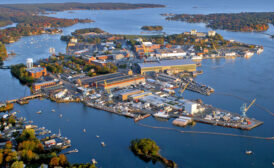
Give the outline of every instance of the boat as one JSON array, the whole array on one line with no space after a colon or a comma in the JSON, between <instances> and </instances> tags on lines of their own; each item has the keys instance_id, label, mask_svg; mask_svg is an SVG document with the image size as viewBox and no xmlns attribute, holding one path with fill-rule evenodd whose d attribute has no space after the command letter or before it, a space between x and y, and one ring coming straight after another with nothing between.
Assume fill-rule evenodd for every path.
<instances>
[{"instance_id":1,"label":"boat","mask_svg":"<svg viewBox=\"0 0 274 168\"><path fill-rule=\"evenodd\" d=\"M27 100L21 99L23 100L18 100L17 103L21 105L28 104L30 102Z\"/></svg>"},{"instance_id":2,"label":"boat","mask_svg":"<svg viewBox=\"0 0 274 168\"><path fill-rule=\"evenodd\" d=\"M190 59L195 60L202 60L204 58L201 56L194 56Z\"/></svg>"},{"instance_id":3,"label":"boat","mask_svg":"<svg viewBox=\"0 0 274 168\"><path fill-rule=\"evenodd\" d=\"M247 51L246 53L245 51L244 58L249 58L254 55L254 53L249 51Z\"/></svg>"},{"instance_id":4,"label":"boat","mask_svg":"<svg viewBox=\"0 0 274 168\"><path fill-rule=\"evenodd\" d=\"M61 118L64 116L61 114L58 116Z\"/></svg>"},{"instance_id":5,"label":"boat","mask_svg":"<svg viewBox=\"0 0 274 168\"><path fill-rule=\"evenodd\" d=\"M254 153L250 150L247 150L245 153L248 155L252 154Z\"/></svg>"},{"instance_id":6,"label":"boat","mask_svg":"<svg viewBox=\"0 0 274 168\"><path fill-rule=\"evenodd\" d=\"M4 112L10 110L12 110L14 105L13 103L0 103L0 112Z\"/></svg>"},{"instance_id":7,"label":"boat","mask_svg":"<svg viewBox=\"0 0 274 168\"><path fill-rule=\"evenodd\" d=\"M97 162L94 158L91 160L93 164L97 164Z\"/></svg>"},{"instance_id":8,"label":"boat","mask_svg":"<svg viewBox=\"0 0 274 168\"><path fill-rule=\"evenodd\" d=\"M55 109L50 110L53 112L55 112Z\"/></svg>"},{"instance_id":9,"label":"boat","mask_svg":"<svg viewBox=\"0 0 274 168\"><path fill-rule=\"evenodd\" d=\"M96 135L96 138L99 138L99 135Z\"/></svg>"},{"instance_id":10,"label":"boat","mask_svg":"<svg viewBox=\"0 0 274 168\"><path fill-rule=\"evenodd\" d=\"M86 129L83 129L84 134L86 131Z\"/></svg>"},{"instance_id":11,"label":"boat","mask_svg":"<svg viewBox=\"0 0 274 168\"><path fill-rule=\"evenodd\" d=\"M104 148L106 146L104 142L101 142L101 144Z\"/></svg>"},{"instance_id":12,"label":"boat","mask_svg":"<svg viewBox=\"0 0 274 168\"><path fill-rule=\"evenodd\" d=\"M40 114L43 112L40 110L35 113Z\"/></svg>"},{"instance_id":13,"label":"boat","mask_svg":"<svg viewBox=\"0 0 274 168\"><path fill-rule=\"evenodd\" d=\"M169 115L165 112L158 112L152 115L155 117L158 118L168 119L169 117Z\"/></svg>"},{"instance_id":14,"label":"boat","mask_svg":"<svg viewBox=\"0 0 274 168\"><path fill-rule=\"evenodd\" d=\"M77 149L72 150L65 153L67 154L74 153L76 153L80 151Z\"/></svg>"}]
</instances>

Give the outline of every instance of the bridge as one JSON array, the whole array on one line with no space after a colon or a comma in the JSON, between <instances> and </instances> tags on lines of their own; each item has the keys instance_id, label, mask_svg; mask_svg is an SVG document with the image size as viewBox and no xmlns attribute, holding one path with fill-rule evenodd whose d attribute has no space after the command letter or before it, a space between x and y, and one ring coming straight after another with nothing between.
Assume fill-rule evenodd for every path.
<instances>
[{"instance_id":1,"label":"bridge","mask_svg":"<svg viewBox=\"0 0 274 168\"><path fill-rule=\"evenodd\" d=\"M32 95L17 99L8 100L7 103L15 103L19 101L29 100L41 97L43 97L43 94L34 94L36 95Z\"/></svg>"}]
</instances>

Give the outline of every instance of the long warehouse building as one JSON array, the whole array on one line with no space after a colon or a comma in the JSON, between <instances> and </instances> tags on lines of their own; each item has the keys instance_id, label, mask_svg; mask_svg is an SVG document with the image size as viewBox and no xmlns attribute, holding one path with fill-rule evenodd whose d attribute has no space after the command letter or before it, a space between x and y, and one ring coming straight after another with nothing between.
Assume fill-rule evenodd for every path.
<instances>
[{"instance_id":1,"label":"long warehouse building","mask_svg":"<svg viewBox=\"0 0 274 168\"><path fill-rule=\"evenodd\" d=\"M170 71L174 73L185 71L191 72L196 71L196 63L194 62L190 59L178 59L176 60L163 60L156 62L142 63L138 63L138 71L143 75L148 72L161 72Z\"/></svg>"},{"instance_id":2,"label":"long warehouse building","mask_svg":"<svg viewBox=\"0 0 274 168\"><path fill-rule=\"evenodd\" d=\"M125 87L129 86L133 84L138 84L143 83L145 82L145 78L143 76L137 75L129 75L121 73L117 72L119 73L115 73L103 75L92 77L78 79L77 83L82 86L87 88L88 87L98 87L106 89L119 88Z\"/></svg>"}]
</instances>

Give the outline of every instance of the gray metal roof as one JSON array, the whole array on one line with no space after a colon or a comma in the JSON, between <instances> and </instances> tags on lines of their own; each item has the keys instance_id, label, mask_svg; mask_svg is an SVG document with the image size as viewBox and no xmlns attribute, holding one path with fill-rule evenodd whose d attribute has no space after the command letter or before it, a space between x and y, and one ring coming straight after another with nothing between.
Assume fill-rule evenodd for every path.
<instances>
[{"instance_id":1,"label":"gray metal roof","mask_svg":"<svg viewBox=\"0 0 274 168\"><path fill-rule=\"evenodd\" d=\"M171 66L182 65L195 64L195 62L194 62L190 59L178 59L176 60L162 60L158 62L141 63L138 63L138 64L141 68L154 67L167 66Z\"/></svg>"}]
</instances>

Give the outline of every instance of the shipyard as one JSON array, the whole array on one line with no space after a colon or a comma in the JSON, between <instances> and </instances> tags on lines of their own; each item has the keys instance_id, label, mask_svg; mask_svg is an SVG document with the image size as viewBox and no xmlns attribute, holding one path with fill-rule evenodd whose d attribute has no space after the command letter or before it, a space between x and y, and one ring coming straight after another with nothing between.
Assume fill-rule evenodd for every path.
<instances>
[{"instance_id":1,"label":"shipyard","mask_svg":"<svg viewBox=\"0 0 274 168\"><path fill-rule=\"evenodd\" d=\"M255 53L260 54L264 50L259 46L251 47L248 45L231 41L226 43L233 43L234 49L224 50L222 46L218 51L213 42L212 43L211 53L207 48L203 49L188 45L156 44L150 41L145 41L140 37L134 40L137 44L133 45L126 39L107 33L99 33L91 32L93 36L87 35L80 35L86 39L96 37L101 39L101 43L94 44L90 44L86 42L78 42L79 35L70 37L67 43L67 54L56 54L54 48L50 48L51 56L47 59L40 60L36 63L30 58L26 60L26 64L19 67L23 67L28 75L35 81L30 83L33 95L28 97L11 100L7 100L6 103L17 103L23 105L27 103L30 99L43 97L59 103L77 102L81 102L88 106L131 118L136 122L152 116L157 119L166 120L172 119L174 125L181 126L185 126L197 122L219 126L249 130L264 123L247 117L246 113L256 100L254 100L247 108L245 103L239 112L231 112L208 105L203 103L202 99L194 100L189 100L184 98L184 91L186 90L203 95L209 96L215 92L214 88L206 84L197 82L194 77L202 74L201 65L198 59L212 57L214 52L216 57L233 57L239 55L243 57L250 57ZM183 37L194 38L194 42L205 41L218 41L220 35L213 31L209 31L207 34L191 30L192 31L183 33ZM2 111L8 111L4 103L1 107ZM13 66L12 71L16 77L16 66ZM234 47L237 43L239 47ZM250 50L246 50L249 46Z\"/></svg>"}]
</instances>

